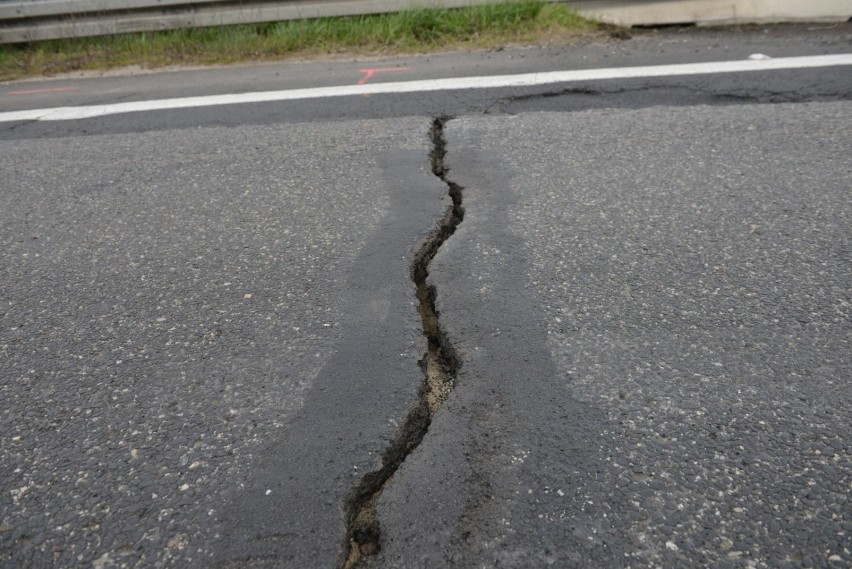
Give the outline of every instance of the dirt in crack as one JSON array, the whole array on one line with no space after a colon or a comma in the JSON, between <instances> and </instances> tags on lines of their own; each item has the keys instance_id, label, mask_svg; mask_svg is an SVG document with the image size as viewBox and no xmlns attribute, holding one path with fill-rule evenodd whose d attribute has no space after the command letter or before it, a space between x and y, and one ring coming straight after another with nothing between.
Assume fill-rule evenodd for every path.
<instances>
[{"instance_id":1,"label":"dirt in crack","mask_svg":"<svg viewBox=\"0 0 852 569\"><path fill-rule=\"evenodd\" d=\"M409 411L395 438L383 454L381 468L365 475L349 493L346 509L347 534L343 554L342 569L350 569L356 566L361 558L377 554L380 547L380 529L376 514L376 504L384 488L405 459L420 443L428 430L432 417L450 393L460 361L442 331L435 306L436 290L427 283L429 264L441 246L454 232L463 219L462 188L447 178L448 171L444 163L446 144L443 132L445 123L452 117L440 117L433 120L431 132L433 146L431 156L433 173L446 184L452 202L438 226L415 254L411 268L411 278L416 288L423 333L428 342L428 349L419 363L425 376L419 388L417 405Z\"/></svg>"}]
</instances>

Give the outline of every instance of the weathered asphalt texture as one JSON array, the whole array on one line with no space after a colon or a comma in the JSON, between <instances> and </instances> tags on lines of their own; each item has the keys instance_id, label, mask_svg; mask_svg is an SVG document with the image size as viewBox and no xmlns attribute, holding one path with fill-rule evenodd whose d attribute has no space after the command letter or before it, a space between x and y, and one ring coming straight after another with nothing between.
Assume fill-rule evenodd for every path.
<instances>
[{"instance_id":1,"label":"weathered asphalt texture","mask_svg":"<svg viewBox=\"0 0 852 569\"><path fill-rule=\"evenodd\" d=\"M450 205L446 185L430 173L428 132L433 116L495 114L492 118L458 118L445 123L447 180L464 185L464 219L429 268L443 330L460 360L454 389L420 444L386 485L377 505L382 551L364 566L842 566L850 563L849 214L851 74L824 69L551 86L533 89L354 98L135 114L63 123L4 124L0 133L0 565L11 567L334 567L343 563L351 489L382 465L412 409L421 404L423 340L410 273L412 259ZM847 26L652 33L629 40L563 48L500 51L397 60L422 77L624 65L846 52L852 44ZM357 82L361 61L215 70L81 82L78 92L0 99L1 108L70 104Z\"/></svg>"},{"instance_id":2,"label":"weathered asphalt texture","mask_svg":"<svg viewBox=\"0 0 852 569\"><path fill-rule=\"evenodd\" d=\"M606 110L567 114L531 114L508 118L461 118L446 124L448 178L464 188L465 221L437 254L431 268L442 324L462 363L452 395L437 414L424 441L402 466L377 505L385 543L370 567L691 567L847 567L852 559L850 492L852 426L850 215L852 211L852 103Z\"/></svg>"},{"instance_id":3,"label":"weathered asphalt texture","mask_svg":"<svg viewBox=\"0 0 852 569\"><path fill-rule=\"evenodd\" d=\"M215 561L242 567L264 554L298 562L295 566L334 566L341 551L344 495L365 471L373 469L401 417L411 406L423 377L417 363L425 350L409 270L412 252L434 227L446 207L446 189L430 172L429 119L151 132L146 134L0 142L0 402L0 567L210 567Z\"/></svg>"}]
</instances>

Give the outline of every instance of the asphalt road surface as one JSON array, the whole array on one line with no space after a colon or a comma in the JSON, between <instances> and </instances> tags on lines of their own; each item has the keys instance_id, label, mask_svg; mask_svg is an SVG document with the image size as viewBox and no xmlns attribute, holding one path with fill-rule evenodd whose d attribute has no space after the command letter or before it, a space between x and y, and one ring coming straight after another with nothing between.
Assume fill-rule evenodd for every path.
<instances>
[{"instance_id":1,"label":"asphalt road surface","mask_svg":"<svg viewBox=\"0 0 852 569\"><path fill-rule=\"evenodd\" d=\"M344 97L119 114L82 120L0 122L0 565L9 567L845 567L852 563L852 390L852 264L852 65L818 68L593 81L528 87ZM244 92L573 69L740 60L759 52L775 57L852 53L852 28L838 26L646 32L626 41L376 61L289 64L110 77L77 77L0 85L0 113L23 110Z\"/></svg>"}]
</instances>

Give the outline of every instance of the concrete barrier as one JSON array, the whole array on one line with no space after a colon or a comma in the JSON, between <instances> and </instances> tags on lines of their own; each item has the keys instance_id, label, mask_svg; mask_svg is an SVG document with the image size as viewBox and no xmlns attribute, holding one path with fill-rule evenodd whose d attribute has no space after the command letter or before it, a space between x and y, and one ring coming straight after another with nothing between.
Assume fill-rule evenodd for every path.
<instances>
[{"instance_id":1,"label":"concrete barrier","mask_svg":"<svg viewBox=\"0 0 852 569\"><path fill-rule=\"evenodd\" d=\"M572 3L582 15L598 20L623 26L680 24L715 25L758 23L803 22L846 22L852 15L852 0L635 0L592 0Z\"/></svg>"}]
</instances>

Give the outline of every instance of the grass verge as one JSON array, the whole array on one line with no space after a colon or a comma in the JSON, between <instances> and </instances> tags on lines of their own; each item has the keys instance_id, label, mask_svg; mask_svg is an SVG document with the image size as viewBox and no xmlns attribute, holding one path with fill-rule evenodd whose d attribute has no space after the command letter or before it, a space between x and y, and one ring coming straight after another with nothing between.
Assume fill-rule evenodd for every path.
<instances>
[{"instance_id":1,"label":"grass verge","mask_svg":"<svg viewBox=\"0 0 852 569\"><path fill-rule=\"evenodd\" d=\"M563 5L547 3L543 0L510 0L486 5L455 9L416 8L393 14L329 18L219 27L190 29L49 41L0 46L0 81L80 70L99 70L132 65L153 68L174 65L213 65L252 61L270 61L291 58L310 58L330 54L382 55L443 50L492 47L513 43L562 40L594 33L602 27L580 17Z\"/></svg>"}]
</instances>

